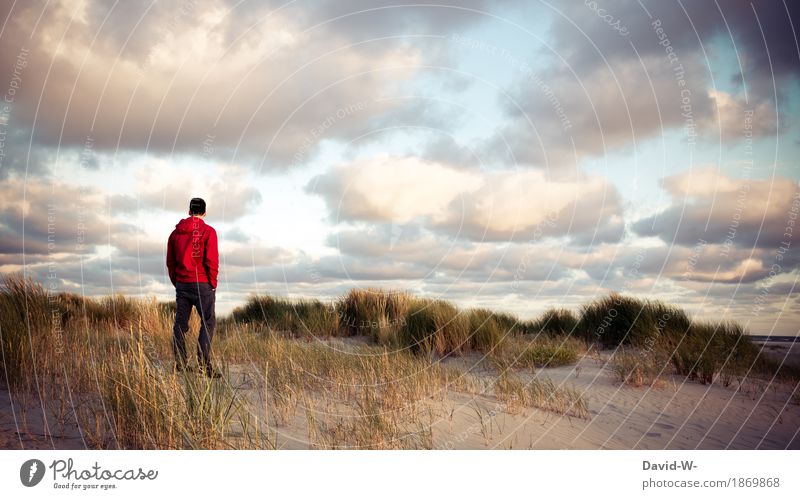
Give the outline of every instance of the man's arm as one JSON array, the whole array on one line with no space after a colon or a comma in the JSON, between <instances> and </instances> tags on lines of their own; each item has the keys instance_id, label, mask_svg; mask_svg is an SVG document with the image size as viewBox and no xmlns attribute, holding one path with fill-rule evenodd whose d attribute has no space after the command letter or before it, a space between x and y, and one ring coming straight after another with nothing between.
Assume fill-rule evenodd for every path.
<instances>
[{"instance_id":1,"label":"man's arm","mask_svg":"<svg viewBox=\"0 0 800 499\"><path fill-rule=\"evenodd\" d=\"M218 241L216 231L212 229L206 242L206 246L204 254L204 265L211 285L214 290L217 286L217 281L219 264L218 251Z\"/></svg>"},{"instance_id":2,"label":"man's arm","mask_svg":"<svg viewBox=\"0 0 800 499\"><path fill-rule=\"evenodd\" d=\"M168 271L169 277L173 285L176 286L176 273L175 252L174 248L173 239L174 232L169 235L167 246L167 252L166 263Z\"/></svg>"}]
</instances>

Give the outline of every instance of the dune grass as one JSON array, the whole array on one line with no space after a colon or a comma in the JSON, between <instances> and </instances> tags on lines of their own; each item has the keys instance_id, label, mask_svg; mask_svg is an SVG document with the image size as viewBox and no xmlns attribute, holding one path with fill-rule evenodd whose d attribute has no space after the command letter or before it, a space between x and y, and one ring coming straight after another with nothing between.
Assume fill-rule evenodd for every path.
<instances>
[{"instance_id":1,"label":"dune grass","mask_svg":"<svg viewBox=\"0 0 800 499\"><path fill-rule=\"evenodd\" d=\"M228 384L219 383L185 372L166 374L144 353L143 344L139 341L133 351L119 351L117 357L103 363L99 374L102 400L111 420L107 433L112 435L113 443L123 448L156 449L185 448L194 449L226 448L226 433L242 402Z\"/></svg>"},{"instance_id":2,"label":"dune grass","mask_svg":"<svg viewBox=\"0 0 800 499\"><path fill-rule=\"evenodd\" d=\"M628 345L638 347L650 347L662 337L684 336L691 323L688 315L680 308L657 301L643 300L628 296L613 293L584 305L581 310L580 318L576 327L576 332L588 341L594 342L606 348Z\"/></svg>"},{"instance_id":3,"label":"dune grass","mask_svg":"<svg viewBox=\"0 0 800 499\"><path fill-rule=\"evenodd\" d=\"M672 335L665 338L661 348L670 353L671 360L677 373L699 381L705 384L712 383L716 375L722 375L724 384L729 385L734 377L748 373L755 365L764 363L765 359L759 359L759 350L749 339L740 325L730 322L719 323L692 323L683 336Z\"/></svg>"},{"instance_id":4,"label":"dune grass","mask_svg":"<svg viewBox=\"0 0 800 499\"><path fill-rule=\"evenodd\" d=\"M527 335L525 336L507 338L496 348L489 353L488 357L490 362L499 369L505 369L520 368L527 369L553 367L568 365L576 362L581 354L586 351L586 344L578 339L564 336L558 337L551 337L543 335Z\"/></svg>"},{"instance_id":5,"label":"dune grass","mask_svg":"<svg viewBox=\"0 0 800 499\"><path fill-rule=\"evenodd\" d=\"M574 333L578 325L578 318L571 310L560 308L550 308L543 313L540 317L530 322L527 328L529 333L546 333L552 335L570 335Z\"/></svg>"},{"instance_id":6,"label":"dune grass","mask_svg":"<svg viewBox=\"0 0 800 499\"><path fill-rule=\"evenodd\" d=\"M616 380L622 383L638 387L660 387L664 385L664 381L669 371L670 357L661 349L647 351L643 350L621 348L614 353L609 361L609 366Z\"/></svg>"},{"instance_id":7,"label":"dune grass","mask_svg":"<svg viewBox=\"0 0 800 499\"><path fill-rule=\"evenodd\" d=\"M557 338L535 338L524 343L520 353L519 358L516 364L525 367L556 367L571 364L577 361L578 357L585 349L584 345L579 341L573 338L565 337Z\"/></svg>"},{"instance_id":8,"label":"dune grass","mask_svg":"<svg viewBox=\"0 0 800 499\"><path fill-rule=\"evenodd\" d=\"M409 309L406 319L406 324L403 330L403 338L405 343L412 351L427 354L432 354L440 356L463 353L469 349L471 332L469 316L451 304L442 300L415 300Z\"/></svg>"},{"instance_id":9,"label":"dune grass","mask_svg":"<svg viewBox=\"0 0 800 499\"><path fill-rule=\"evenodd\" d=\"M616 377L622 381L634 384L649 384L656 381L653 377L655 372L670 373L665 363L671 363L675 373L707 384L719 377L726 386L738 377L757 374L766 375L779 373L778 365L761 355L742 327L730 321L712 322L692 321L682 309L659 301L643 300L617 294L612 294L583 305L577 328L578 335L604 348L627 347L640 350L639 355L625 350L616 352L612 367ZM791 372L791 368L781 370L782 374Z\"/></svg>"},{"instance_id":10,"label":"dune grass","mask_svg":"<svg viewBox=\"0 0 800 499\"><path fill-rule=\"evenodd\" d=\"M2 348L0 359L4 379L13 387L19 387L30 383L31 370L27 366L34 366L37 362L36 353L42 349L42 343L47 340L40 334L30 334L31 331L49 333L53 320L47 294L41 286L33 286L16 274L4 277L4 285L0 298L0 344Z\"/></svg>"},{"instance_id":11,"label":"dune grass","mask_svg":"<svg viewBox=\"0 0 800 499\"><path fill-rule=\"evenodd\" d=\"M244 305L233 310L230 317L221 322L221 329L227 330L230 325L255 324L263 326L275 331L285 333L296 337L309 336L329 337L339 335L340 326L335 308L331 305L317 300L291 300L270 296L251 296Z\"/></svg>"},{"instance_id":12,"label":"dune grass","mask_svg":"<svg viewBox=\"0 0 800 499\"><path fill-rule=\"evenodd\" d=\"M588 419L589 415L585 402L580 395L574 388L556 386L550 379L536 377L527 382L511 371L503 371L496 381L494 387L497 398L506 405L507 410L512 413L518 412L522 407L535 407L561 414Z\"/></svg>"},{"instance_id":13,"label":"dune grass","mask_svg":"<svg viewBox=\"0 0 800 499\"><path fill-rule=\"evenodd\" d=\"M382 345L395 346L400 346L405 343L402 338L408 312L415 299L408 292L368 288L366 289L351 289L348 293L336 300L335 308L340 324L340 335L349 336L356 336L365 335Z\"/></svg>"},{"instance_id":14,"label":"dune grass","mask_svg":"<svg viewBox=\"0 0 800 499\"><path fill-rule=\"evenodd\" d=\"M798 366L781 366L762 355L737 324L692 322L681 309L659 302L612 295L585 305L579 316L554 308L528 323L508 314L482 309L461 309L448 302L377 289L351 291L334 302L254 297L224 320L214 344L215 356L227 382L211 381L194 373L172 373L171 335L175 304L116 296L94 299L67 293L50 294L40 285L16 275L5 275L0 290L0 374L17 396L42 399L62 427L70 419L79 422L86 445L99 448L272 448L278 445L276 428L304 423L310 446L324 448L428 448L433 445L432 422L441 417L434 408L451 391L483 395L486 387L466 371L441 364L441 358L481 351L497 372L491 391L511 411L529 407L586 418L586 403L572 388L556 386L539 372L527 383L522 371L574 364L592 343L618 349L609 362L613 375L623 383L649 386L671 372L702 382L741 383L744 375L798 382ZM190 325L196 331L200 322L194 313Z\"/></svg>"},{"instance_id":15,"label":"dune grass","mask_svg":"<svg viewBox=\"0 0 800 499\"><path fill-rule=\"evenodd\" d=\"M86 299L70 295L50 295L38 284L13 276L5 279L0 301L3 355L2 374L16 393L39 393L48 404L47 413L59 413L78 421L86 445L98 448L272 448L278 444L273 429L305 416L310 446L325 448L432 448L433 401L442 400L450 389L478 393L465 372L433 362L406 349L390 349L380 345L347 346L292 339L280 328L230 328L215 340L217 363L231 382L212 381L193 372L172 372L171 309L152 300ZM249 389L239 387L242 376L229 373L228 363L254 367ZM252 399L252 392L264 393L260 404ZM197 330L198 320L194 313L191 325Z\"/></svg>"}]
</instances>

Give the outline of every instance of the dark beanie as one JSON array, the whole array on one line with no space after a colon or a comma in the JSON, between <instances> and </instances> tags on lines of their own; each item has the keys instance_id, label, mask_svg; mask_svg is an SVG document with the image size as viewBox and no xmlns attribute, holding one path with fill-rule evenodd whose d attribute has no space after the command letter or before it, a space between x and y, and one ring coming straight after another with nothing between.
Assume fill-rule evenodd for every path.
<instances>
[{"instance_id":1,"label":"dark beanie","mask_svg":"<svg viewBox=\"0 0 800 499\"><path fill-rule=\"evenodd\" d=\"M190 214L195 215L202 215L206 213L206 202L201 198L192 198L190 202L189 207Z\"/></svg>"}]
</instances>

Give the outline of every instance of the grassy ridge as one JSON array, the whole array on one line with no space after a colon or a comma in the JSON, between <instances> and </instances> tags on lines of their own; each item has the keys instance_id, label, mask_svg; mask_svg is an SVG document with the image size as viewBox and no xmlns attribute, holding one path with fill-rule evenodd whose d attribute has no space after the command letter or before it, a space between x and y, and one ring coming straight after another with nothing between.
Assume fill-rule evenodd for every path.
<instances>
[{"instance_id":1,"label":"grassy ridge","mask_svg":"<svg viewBox=\"0 0 800 499\"><path fill-rule=\"evenodd\" d=\"M338 335L340 326L334 308L317 300L296 300L292 301L271 296L259 296L250 298L244 306L236 308L232 313L228 322L236 324L264 324L276 331L288 333L295 336L315 335L325 337Z\"/></svg>"},{"instance_id":2,"label":"grassy ridge","mask_svg":"<svg viewBox=\"0 0 800 499\"><path fill-rule=\"evenodd\" d=\"M773 375L792 380L798 377L797 366L779 366L763 357L740 325L727 321L713 323L694 321L681 308L655 300L643 300L614 293L585 304L577 314L565 309L549 309L534 320L522 321L512 315L478 308L462 310L447 301L420 298L401 292L376 289L358 290L354 289L331 305L315 304L326 311L309 317L301 313L293 314L294 325L286 326L280 317L247 313L272 298L252 297L246 305L233 312L234 319L280 331L316 330L327 336L365 335L382 345L405 348L419 354L444 356L475 351L487 353L497 365L520 367L549 367L573 363L588 344L607 349L635 349L638 362L630 355L620 353L620 364L613 367L620 379L644 380L656 373L674 372L707 384L720 376L726 385L734 379L748 374ZM323 315L329 321L326 326L304 327L304 320L317 325ZM284 301L282 307L291 308L293 302Z\"/></svg>"},{"instance_id":3,"label":"grassy ridge","mask_svg":"<svg viewBox=\"0 0 800 499\"><path fill-rule=\"evenodd\" d=\"M747 376L772 377L797 382L800 377L800 371L797 366L779 364L763 356L742 326L731 321L693 321L681 308L658 301L640 300L632 297L612 294L583 306L576 328L577 335L606 348L624 349L613 357L612 369L620 380L638 385L656 383L660 376L672 372L708 384L719 378L726 386Z\"/></svg>"}]
</instances>

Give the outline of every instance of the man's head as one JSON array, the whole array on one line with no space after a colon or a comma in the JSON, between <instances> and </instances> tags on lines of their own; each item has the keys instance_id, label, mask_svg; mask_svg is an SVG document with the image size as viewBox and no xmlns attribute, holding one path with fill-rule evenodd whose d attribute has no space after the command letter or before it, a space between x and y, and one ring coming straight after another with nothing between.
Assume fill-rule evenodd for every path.
<instances>
[{"instance_id":1,"label":"man's head","mask_svg":"<svg viewBox=\"0 0 800 499\"><path fill-rule=\"evenodd\" d=\"M191 198L189 206L189 215L192 216L204 217L206 213L206 202L201 198Z\"/></svg>"}]
</instances>

